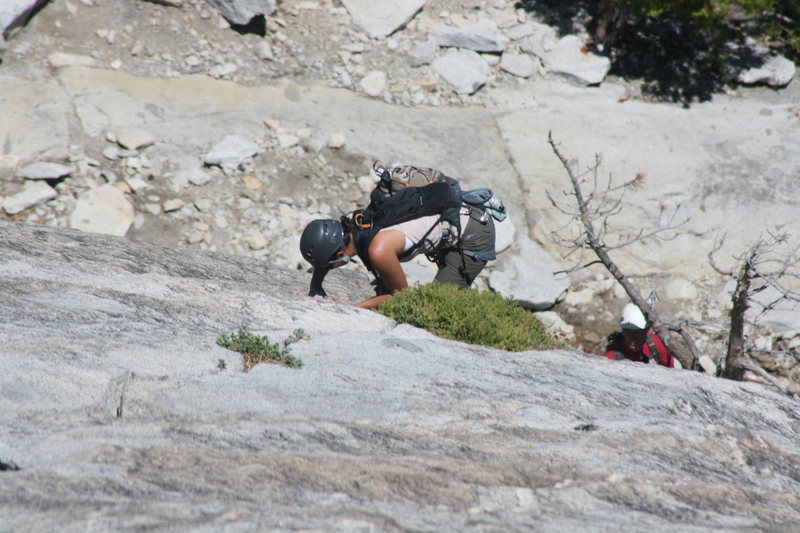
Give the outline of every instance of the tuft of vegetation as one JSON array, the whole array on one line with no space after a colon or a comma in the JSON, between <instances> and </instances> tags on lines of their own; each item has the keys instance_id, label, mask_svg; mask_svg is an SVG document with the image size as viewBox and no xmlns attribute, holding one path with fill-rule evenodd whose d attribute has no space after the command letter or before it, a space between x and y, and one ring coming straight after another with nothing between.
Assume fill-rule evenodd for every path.
<instances>
[{"instance_id":1,"label":"tuft of vegetation","mask_svg":"<svg viewBox=\"0 0 800 533\"><path fill-rule=\"evenodd\" d=\"M15 471L20 470L20 467L18 466L14 463L10 461L8 461L0 460L0 471Z\"/></svg>"},{"instance_id":2,"label":"tuft of vegetation","mask_svg":"<svg viewBox=\"0 0 800 533\"><path fill-rule=\"evenodd\" d=\"M240 327L238 331L229 335L221 334L217 340L217 344L225 348L242 353L245 373L258 363L273 363L282 364L291 368L299 368L303 367L303 361L289 352L288 345L299 340L308 339L307 335L302 329L295 330L291 336L281 344L271 343L267 336L259 336L252 333L245 327Z\"/></svg>"},{"instance_id":3,"label":"tuft of vegetation","mask_svg":"<svg viewBox=\"0 0 800 533\"><path fill-rule=\"evenodd\" d=\"M511 351L544 350L566 348L566 344L552 335L533 315L511 299L504 298L494 293L458 289L455 285L433 283L414 287L399 292L378 308L379 312L399 322L407 323L424 329L444 338Z\"/></svg>"}]
</instances>

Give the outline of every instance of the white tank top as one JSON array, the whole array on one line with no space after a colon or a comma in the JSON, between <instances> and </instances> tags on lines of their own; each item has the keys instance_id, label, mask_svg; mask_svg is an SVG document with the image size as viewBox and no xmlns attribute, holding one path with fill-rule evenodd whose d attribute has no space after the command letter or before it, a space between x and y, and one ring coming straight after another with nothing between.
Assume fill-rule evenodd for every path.
<instances>
[{"instance_id":1,"label":"white tank top","mask_svg":"<svg viewBox=\"0 0 800 533\"><path fill-rule=\"evenodd\" d=\"M421 243L410 255L402 257L401 262L407 262L422 253L426 253L436 250L442 239L442 225L439 221L439 215L430 215L382 229L379 231L394 230L400 231L405 237L405 241L404 252L406 252L425 237L425 242ZM469 220L469 208L462 207L460 214L460 220L462 232L463 232Z\"/></svg>"}]
</instances>

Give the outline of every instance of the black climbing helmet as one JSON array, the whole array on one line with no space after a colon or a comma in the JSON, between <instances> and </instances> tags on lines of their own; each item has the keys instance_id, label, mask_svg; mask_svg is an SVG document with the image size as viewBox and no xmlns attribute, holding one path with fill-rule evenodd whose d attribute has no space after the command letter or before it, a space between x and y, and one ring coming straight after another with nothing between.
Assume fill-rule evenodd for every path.
<instances>
[{"instance_id":1,"label":"black climbing helmet","mask_svg":"<svg viewBox=\"0 0 800 533\"><path fill-rule=\"evenodd\" d=\"M344 230L342 224L338 221L331 219L316 219L309 223L304 230L300 239L300 250L303 257L311 264L318 267L329 264L333 258L334 254L343 248L345 241Z\"/></svg>"}]
</instances>

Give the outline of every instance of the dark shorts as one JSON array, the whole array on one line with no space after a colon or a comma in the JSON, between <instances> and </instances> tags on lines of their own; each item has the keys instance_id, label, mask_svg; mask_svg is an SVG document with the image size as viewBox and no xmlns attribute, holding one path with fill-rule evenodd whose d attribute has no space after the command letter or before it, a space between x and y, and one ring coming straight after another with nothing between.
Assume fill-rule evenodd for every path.
<instances>
[{"instance_id":1,"label":"dark shorts","mask_svg":"<svg viewBox=\"0 0 800 533\"><path fill-rule=\"evenodd\" d=\"M495 251L495 234L494 219L490 216L486 215L487 220L482 221L483 210L471 209L469 221L463 231L462 244L465 252L462 264L462 257L457 249L446 250L437 262L439 269L434 279L438 283L457 285L461 288L467 288L486 265L488 260L494 259ZM468 281L461 273L463 268L465 270Z\"/></svg>"}]
</instances>

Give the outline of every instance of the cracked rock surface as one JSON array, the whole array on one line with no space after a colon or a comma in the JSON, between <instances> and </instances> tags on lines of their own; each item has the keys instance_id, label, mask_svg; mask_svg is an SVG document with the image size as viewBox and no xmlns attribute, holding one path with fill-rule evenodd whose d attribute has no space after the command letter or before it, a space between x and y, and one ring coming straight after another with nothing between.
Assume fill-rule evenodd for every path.
<instances>
[{"instance_id":1,"label":"cracked rock surface","mask_svg":"<svg viewBox=\"0 0 800 533\"><path fill-rule=\"evenodd\" d=\"M305 275L248 258L133 243L128 239L25 224L0 223L0 290L0 425L5 429L0 445L0 529L11 531L159 530L328 531L600 531L628 529L714 531L722 529L791 530L800 518L800 405L753 383L737 383L700 374L603 359L573 351L511 353L444 340L369 312L318 300L298 301L292 293L305 285ZM304 363L302 370L264 363L242 373L241 355L216 345L216 336L244 325L279 342L301 327L308 337L289 346ZM343 271L332 280L332 288L355 299L364 282Z\"/></svg>"}]
</instances>

